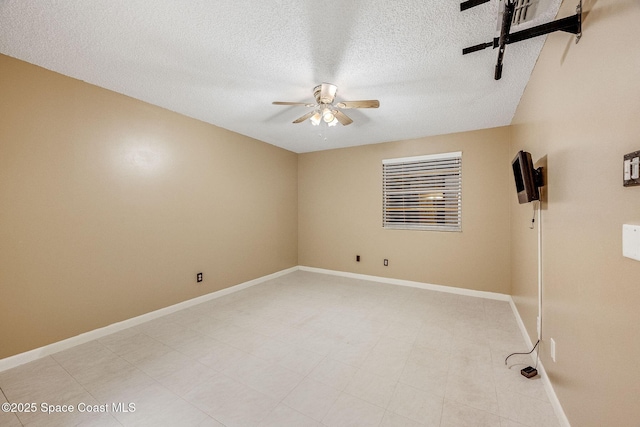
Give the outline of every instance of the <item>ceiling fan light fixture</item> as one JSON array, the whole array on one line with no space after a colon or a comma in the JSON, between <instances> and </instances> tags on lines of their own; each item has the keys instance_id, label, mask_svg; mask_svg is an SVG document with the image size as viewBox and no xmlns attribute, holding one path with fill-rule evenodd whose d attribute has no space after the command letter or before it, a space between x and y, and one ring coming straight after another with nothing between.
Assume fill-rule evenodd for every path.
<instances>
[{"instance_id":1,"label":"ceiling fan light fixture","mask_svg":"<svg viewBox=\"0 0 640 427\"><path fill-rule=\"evenodd\" d=\"M322 116L320 112L318 111L316 111L314 115L310 118L312 125L317 126L319 125L322 118Z\"/></svg>"},{"instance_id":2,"label":"ceiling fan light fixture","mask_svg":"<svg viewBox=\"0 0 640 427\"><path fill-rule=\"evenodd\" d=\"M323 118L324 122L328 123L328 124L336 120L333 112L327 108L325 108L323 112Z\"/></svg>"},{"instance_id":3,"label":"ceiling fan light fixture","mask_svg":"<svg viewBox=\"0 0 640 427\"><path fill-rule=\"evenodd\" d=\"M328 126L331 127L337 125L339 122L338 118L336 116L338 112L339 111L335 110L330 112L332 119L331 121L327 122Z\"/></svg>"}]
</instances>

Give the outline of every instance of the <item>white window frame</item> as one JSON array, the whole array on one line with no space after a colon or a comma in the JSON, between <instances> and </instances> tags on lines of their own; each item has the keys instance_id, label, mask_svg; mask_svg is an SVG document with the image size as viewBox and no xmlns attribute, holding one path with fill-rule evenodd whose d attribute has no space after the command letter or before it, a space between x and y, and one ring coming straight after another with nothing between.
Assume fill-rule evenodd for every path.
<instances>
[{"instance_id":1,"label":"white window frame","mask_svg":"<svg viewBox=\"0 0 640 427\"><path fill-rule=\"evenodd\" d=\"M445 231L462 231L462 151L454 152L383 160L383 228L395 229Z\"/></svg>"}]
</instances>

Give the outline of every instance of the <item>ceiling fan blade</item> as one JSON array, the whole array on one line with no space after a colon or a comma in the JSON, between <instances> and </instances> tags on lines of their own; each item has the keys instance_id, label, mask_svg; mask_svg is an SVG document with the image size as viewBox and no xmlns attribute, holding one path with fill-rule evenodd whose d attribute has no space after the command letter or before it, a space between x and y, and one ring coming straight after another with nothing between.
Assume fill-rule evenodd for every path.
<instances>
[{"instance_id":1,"label":"ceiling fan blade","mask_svg":"<svg viewBox=\"0 0 640 427\"><path fill-rule=\"evenodd\" d=\"M309 103L293 102L289 102L275 101L277 102L272 102L273 105L302 105L306 107L312 107L316 105L316 104Z\"/></svg>"},{"instance_id":2,"label":"ceiling fan blade","mask_svg":"<svg viewBox=\"0 0 640 427\"><path fill-rule=\"evenodd\" d=\"M380 104L378 100L361 100L359 101L343 101L337 104L338 107L347 109L354 108L378 108Z\"/></svg>"},{"instance_id":3,"label":"ceiling fan blade","mask_svg":"<svg viewBox=\"0 0 640 427\"><path fill-rule=\"evenodd\" d=\"M329 83L322 83L321 85L320 98L320 102L325 103L332 103L334 100L337 90L337 86L334 85Z\"/></svg>"},{"instance_id":4,"label":"ceiling fan blade","mask_svg":"<svg viewBox=\"0 0 640 427\"><path fill-rule=\"evenodd\" d=\"M300 123L306 120L315 114L315 111L311 111L299 118L292 122L295 123Z\"/></svg>"},{"instance_id":5,"label":"ceiling fan blade","mask_svg":"<svg viewBox=\"0 0 640 427\"><path fill-rule=\"evenodd\" d=\"M342 125L346 126L354 122L353 121L353 120L346 115L340 111L337 110L333 112L334 116Z\"/></svg>"}]
</instances>

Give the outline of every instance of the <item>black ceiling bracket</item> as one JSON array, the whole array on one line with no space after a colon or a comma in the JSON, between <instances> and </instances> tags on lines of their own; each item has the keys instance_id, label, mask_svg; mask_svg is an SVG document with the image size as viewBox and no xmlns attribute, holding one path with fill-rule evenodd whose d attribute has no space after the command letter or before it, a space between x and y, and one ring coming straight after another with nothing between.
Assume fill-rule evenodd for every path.
<instances>
[{"instance_id":1,"label":"black ceiling bracket","mask_svg":"<svg viewBox=\"0 0 640 427\"><path fill-rule=\"evenodd\" d=\"M562 31L576 35L576 43L578 43L582 35L582 0L580 0L576 8L576 14L572 16L564 18L512 33L510 31L515 4L515 0L505 0L505 6L501 28L500 37L495 37L492 42L483 43L466 48L462 51L463 55L478 51L490 47L495 48L499 48L499 52L495 72L495 80L500 80L502 73L502 65L505 48L507 44L511 44L557 31ZM479 0L468 0L461 4L461 11L487 2Z\"/></svg>"},{"instance_id":2,"label":"black ceiling bracket","mask_svg":"<svg viewBox=\"0 0 640 427\"><path fill-rule=\"evenodd\" d=\"M460 10L463 11L476 6L489 2L491 0L466 0L460 4Z\"/></svg>"}]
</instances>

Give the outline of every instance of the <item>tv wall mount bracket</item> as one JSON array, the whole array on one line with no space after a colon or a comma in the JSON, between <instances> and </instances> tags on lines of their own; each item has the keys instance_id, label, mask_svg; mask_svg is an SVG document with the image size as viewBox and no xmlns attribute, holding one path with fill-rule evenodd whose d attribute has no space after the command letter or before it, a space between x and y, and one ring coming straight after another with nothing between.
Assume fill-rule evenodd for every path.
<instances>
[{"instance_id":1,"label":"tv wall mount bracket","mask_svg":"<svg viewBox=\"0 0 640 427\"><path fill-rule=\"evenodd\" d=\"M504 0L504 10L501 28L500 36L494 38L491 42L483 43L462 49L463 56L464 55L491 47L499 49L498 57L494 77L496 81L502 77L503 59L506 45L519 42L525 40L557 31L563 31L576 35L576 43L578 43L582 35L582 0L580 0L576 8L576 14L571 16L512 33L510 31L514 12L516 4L516 0ZM491 0L467 0L460 4L461 12L488 2Z\"/></svg>"}]
</instances>

